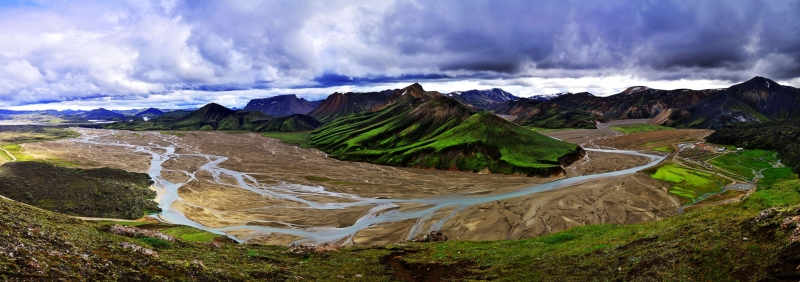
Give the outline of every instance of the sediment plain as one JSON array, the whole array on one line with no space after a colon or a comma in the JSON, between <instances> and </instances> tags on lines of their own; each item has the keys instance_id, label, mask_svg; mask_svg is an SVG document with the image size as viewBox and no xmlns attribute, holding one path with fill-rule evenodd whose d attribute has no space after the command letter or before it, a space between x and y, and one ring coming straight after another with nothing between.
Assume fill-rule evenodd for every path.
<instances>
[{"instance_id":1,"label":"sediment plain","mask_svg":"<svg viewBox=\"0 0 800 282\"><path fill-rule=\"evenodd\" d=\"M249 243L285 244L308 237L294 231L312 232L323 229L346 229L367 218L393 213L423 211L433 206L419 203L402 203L400 200L460 196L498 195L564 178L545 178L403 168L334 160L319 150L301 148L253 133L199 132L144 132L80 129L81 135L95 135L94 143L82 142L80 138L57 141L23 144L25 152L37 158L60 158L88 167L109 167L147 173L151 165L152 154L113 144L145 146L154 152L165 146L174 147L176 156L163 163L162 177L174 183L186 183L177 190L179 199L172 204L172 208L183 213L188 219L209 228L215 228ZM638 172L630 175L602 178L544 192L474 205L465 208L445 207L419 217L374 224L353 231L350 237L334 241L346 245L368 245L393 243L420 237L431 229L442 230L450 239L467 240L492 240L525 238L558 231L574 226L601 223L631 223L661 219L676 213L680 203L666 192L669 184L651 178L645 173ZM649 163L647 157L590 151L587 157L566 168L567 177L627 169ZM619 138L636 138L635 134L621 135L604 124L600 129L553 132L548 135L590 148L587 144L602 144L619 149L640 148L637 142L608 143ZM237 187L237 179L224 173L216 175L203 169L209 162L207 155L227 157L218 167L248 175L247 185L263 187L275 186L295 194L295 200L270 195ZM369 198L399 200L389 208L376 205L346 205ZM688 137L672 132L660 133L658 142L679 142ZM341 208L315 208L304 202L343 204ZM692 138L706 133L692 131ZM237 228L242 227L267 227L267 229ZM642 121L622 121L633 124ZM356 197L351 200L341 194Z\"/></svg>"}]
</instances>

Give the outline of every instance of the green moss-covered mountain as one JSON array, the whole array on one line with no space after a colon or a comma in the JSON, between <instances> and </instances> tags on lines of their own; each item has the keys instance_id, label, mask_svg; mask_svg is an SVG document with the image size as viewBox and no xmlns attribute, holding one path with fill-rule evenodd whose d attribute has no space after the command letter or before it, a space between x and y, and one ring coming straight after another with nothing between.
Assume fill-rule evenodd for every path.
<instances>
[{"instance_id":1,"label":"green moss-covered mountain","mask_svg":"<svg viewBox=\"0 0 800 282\"><path fill-rule=\"evenodd\" d=\"M302 131L315 129L321 125L319 121L309 116L298 114L277 118L255 111L232 110L215 103L210 103L199 109L188 113L173 114L167 113L147 121L141 120L136 120L129 122L120 122L108 125L104 128L111 129L142 130L239 130L264 132L273 131Z\"/></svg>"},{"instance_id":2,"label":"green moss-covered mountain","mask_svg":"<svg viewBox=\"0 0 800 282\"><path fill-rule=\"evenodd\" d=\"M94 217L135 219L144 216L146 212L160 212L160 209L153 200L156 196L156 192L148 188L153 183L147 174L126 172L122 170L105 168L83 170L79 169L59 167L51 164L35 162L9 162L0 166L0 195L44 209L77 216Z\"/></svg>"},{"instance_id":3,"label":"green moss-covered mountain","mask_svg":"<svg viewBox=\"0 0 800 282\"><path fill-rule=\"evenodd\" d=\"M410 95L405 89L399 91L395 102L377 110L340 118L319 128L310 135L310 144L325 151L332 157L343 160L362 161L388 165L456 170L465 171L529 175L556 175L563 172L562 166L581 158L585 152L578 146L547 137L505 120L489 112L478 112L452 98L433 95Z\"/></svg>"}]
</instances>

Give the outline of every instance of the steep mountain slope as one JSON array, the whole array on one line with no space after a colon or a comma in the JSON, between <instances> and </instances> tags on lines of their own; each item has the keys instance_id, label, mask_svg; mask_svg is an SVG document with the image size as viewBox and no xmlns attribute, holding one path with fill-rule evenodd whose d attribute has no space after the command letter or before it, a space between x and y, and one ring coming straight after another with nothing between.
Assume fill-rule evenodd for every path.
<instances>
[{"instance_id":1,"label":"steep mountain slope","mask_svg":"<svg viewBox=\"0 0 800 282\"><path fill-rule=\"evenodd\" d=\"M293 114L295 115L286 116L272 119L262 124L255 128L255 131L262 132L280 132L303 131L313 130L321 126L321 122L309 116L300 114Z\"/></svg>"},{"instance_id":2,"label":"steep mountain slope","mask_svg":"<svg viewBox=\"0 0 800 282\"><path fill-rule=\"evenodd\" d=\"M547 102L524 98L506 102L494 112L496 113L515 117L512 121L521 125L545 128L596 128L596 123L601 122L607 122L609 119L598 114L576 109L565 108L555 103Z\"/></svg>"},{"instance_id":3,"label":"steep mountain slope","mask_svg":"<svg viewBox=\"0 0 800 282\"><path fill-rule=\"evenodd\" d=\"M91 120L112 120L125 118L123 114L116 113L109 110L102 108L98 108L100 109L95 109L82 114L81 115L84 119Z\"/></svg>"},{"instance_id":4,"label":"steep mountain slope","mask_svg":"<svg viewBox=\"0 0 800 282\"><path fill-rule=\"evenodd\" d=\"M769 79L757 76L745 82L729 87L728 90L732 95L758 112L769 118L777 120L793 119L800 118L800 89L787 86L783 86Z\"/></svg>"},{"instance_id":5,"label":"steep mountain slope","mask_svg":"<svg viewBox=\"0 0 800 282\"><path fill-rule=\"evenodd\" d=\"M739 100L728 91L719 91L691 106L681 109L670 109L655 117L651 122L660 125L679 127L706 128L711 129L719 129L731 124L743 122L764 121L770 120L768 118Z\"/></svg>"},{"instance_id":6,"label":"steep mountain slope","mask_svg":"<svg viewBox=\"0 0 800 282\"><path fill-rule=\"evenodd\" d=\"M397 101L377 110L341 118L323 126L310 135L310 144L328 153L333 157L344 160L361 161L398 166L445 169L465 171L547 176L563 174L562 167L582 157L584 152L580 147L544 136L507 121L491 113L485 112L479 113L467 106L449 97L431 97L407 95L400 95Z\"/></svg>"},{"instance_id":7,"label":"steep mountain slope","mask_svg":"<svg viewBox=\"0 0 800 282\"><path fill-rule=\"evenodd\" d=\"M135 114L134 116L137 117L143 117L152 118L157 117L163 114L164 114L164 112L158 109L154 108L149 108L147 109L142 111Z\"/></svg>"},{"instance_id":8,"label":"steep mountain slope","mask_svg":"<svg viewBox=\"0 0 800 282\"><path fill-rule=\"evenodd\" d=\"M362 112L386 104L390 96L399 90L385 90L380 92L354 93L350 92L346 93L336 93L332 94L322 101L318 107L306 114L322 122L328 122L340 117Z\"/></svg>"},{"instance_id":9,"label":"steep mountain slope","mask_svg":"<svg viewBox=\"0 0 800 282\"><path fill-rule=\"evenodd\" d=\"M295 114L307 114L315 108L320 105L321 101L309 101L303 98L299 98L293 94L281 95L268 98L251 100L244 108L245 111L258 111L271 116L278 117L289 116Z\"/></svg>"},{"instance_id":10,"label":"steep mountain slope","mask_svg":"<svg viewBox=\"0 0 800 282\"><path fill-rule=\"evenodd\" d=\"M492 88L494 89L461 91L453 92L444 95L457 100L478 110L485 110L492 111L503 105L503 103L519 99L520 98L499 88Z\"/></svg>"},{"instance_id":11,"label":"steep mountain slope","mask_svg":"<svg viewBox=\"0 0 800 282\"><path fill-rule=\"evenodd\" d=\"M672 90L670 91L653 89L642 87L632 87L621 93L606 97L598 97L588 93L568 94L549 100L565 108L576 109L599 114L611 119L630 119L651 118L656 116L665 110L671 108L681 108L690 106L707 97L717 91L711 90L705 90L697 91L685 89Z\"/></svg>"}]
</instances>

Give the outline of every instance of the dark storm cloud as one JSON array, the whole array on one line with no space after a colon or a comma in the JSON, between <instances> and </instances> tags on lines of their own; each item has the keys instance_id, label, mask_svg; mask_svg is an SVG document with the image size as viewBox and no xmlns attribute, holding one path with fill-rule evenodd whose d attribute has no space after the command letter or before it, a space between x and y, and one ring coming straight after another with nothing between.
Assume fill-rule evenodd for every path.
<instances>
[{"instance_id":1,"label":"dark storm cloud","mask_svg":"<svg viewBox=\"0 0 800 282\"><path fill-rule=\"evenodd\" d=\"M720 80L740 82L758 74L775 79L800 81L800 0L752 1L707 0L703 1L645 1L633 0L579 1L401 0L391 1L345 0L317 1L266 1L250 0L210 1L68 1L22 1L20 5L0 6L0 106L97 97L148 99L182 90L216 92L274 89L321 88L339 86L407 82L509 79L530 77L569 78L624 76L647 80Z\"/></svg>"},{"instance_id":2,"label":"dark storm cloud","mask_svg":"<svg viewBox=\"0 0 800 282\"><path fill-rule=\"evenodd\" d=\"M347 85L361 85L396 82L417 81L427 81L447 79L453 79L454 77L442 74L406 74L398 76L387 76L353 77L332 73L324 73L323 75L313 78L314 84L298 86L304 88L322 88Z\"/></svg>"},{"instance_id":3,"label":"dark storm cloud","mask_svg":"<svg viewBox=\"0 0 800 282\"><path fill-rule=\"evenodd\" d=\"M563 69L568 76L568 70L605 69L650 69L654 72L685 69L687 73L715 69L736 72L754 67L758 61L771 54L786 54L788 60L797 61L796 50L800 49L798 20L800 13L798 2L760 1L560 1L545 3L513 1L398 1L385 17L384 26L378 38L372 38L374 42L394 48L398 53L408 55L447 54L433 63L442 70L491 71L507 73L517 73L531 65L538 69ZM772 73L779 79L795 77L790 73Z\"/></svg>"}]
</instances>

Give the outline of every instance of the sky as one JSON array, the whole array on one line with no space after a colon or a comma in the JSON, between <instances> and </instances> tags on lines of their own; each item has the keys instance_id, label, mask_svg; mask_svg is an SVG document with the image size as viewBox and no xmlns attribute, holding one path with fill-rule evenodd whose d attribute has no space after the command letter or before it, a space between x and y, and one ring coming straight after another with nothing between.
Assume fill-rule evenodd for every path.
<instances>
[{"instance_id":1,"label":"sky","mask_svg":"<svg viewBox=\"0 0 800 282\"><path fill-rule=\"evenodd\" d=\"M419 81L425 89L446 92L499 87L519 96L587 91L597 95L611 95L629 87L642 85L660 89L695 89L722 88L762 75L785 85L800 87L800 1L765 0L759 1L736 0L672 1L625 0L581 1L381 0L269 1L247 0L216 1L142 0L118 1L109 0L79 1L0 0L0 108L26 110L51 109L193 108L213 101L229 107L242 107L251 99L292 93L310 99L322 99L335 92L361 92L400 88Z\"/></svg>"}]
</instances>

